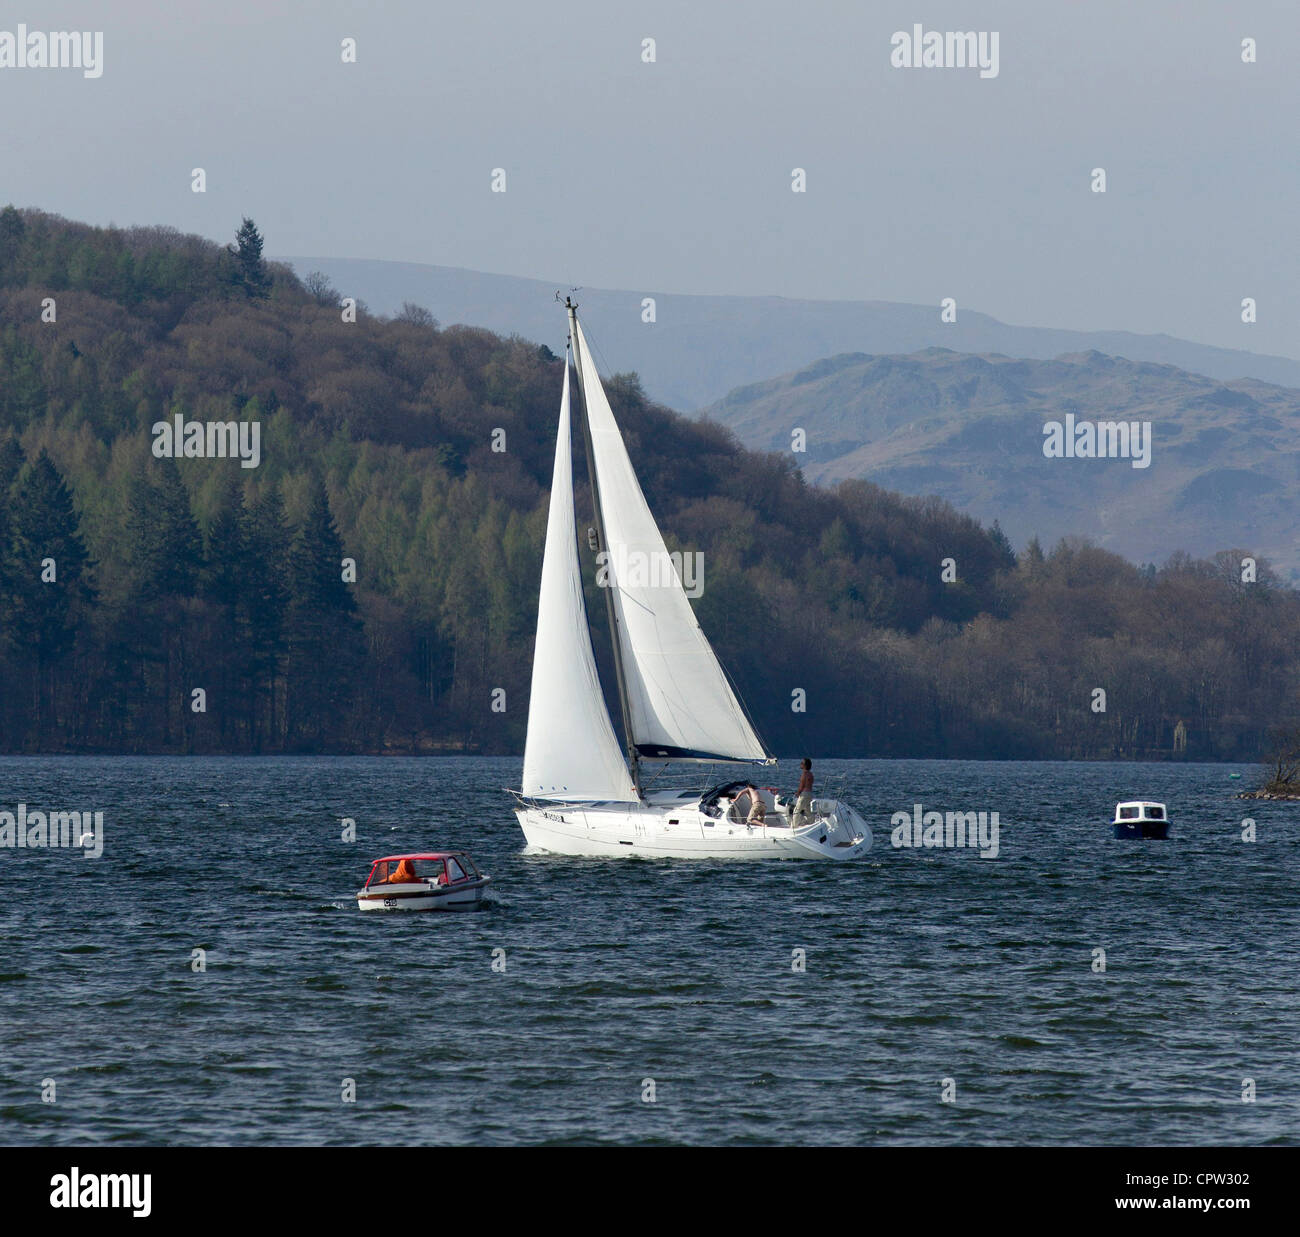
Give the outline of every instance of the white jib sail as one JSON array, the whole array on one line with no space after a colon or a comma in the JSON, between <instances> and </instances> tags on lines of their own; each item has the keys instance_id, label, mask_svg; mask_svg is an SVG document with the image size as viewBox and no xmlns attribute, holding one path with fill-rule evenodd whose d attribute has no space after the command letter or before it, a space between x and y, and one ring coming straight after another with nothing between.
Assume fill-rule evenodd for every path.
<instances>
[{"instance_id":1,"label":"white jib sail","mask_svg":"<svg viewBox=\"0 0 1300 1237\"><path fill-rule=\"evenodd\" d=\"M523 793L535 797L581 801L607 800L635 802L638 797L609 718L594 660L583 595L577 547L572 471L568 361L567 353L542 572L523 775Z\"/></svg>"},{"instance_id":2,"label":"white jib sail","mask_svg":"<svg viewBox=\"0 0 1300 1237\"><path fill-rule=\"evenodd\" d=\"M578 325L576 345L606 537L605 585L613 588L626 691L634 742L642 755L763 761L769 755L751 726L697 620L661 534L644 497L582 331Z\"/></svg>"}]
</instances>

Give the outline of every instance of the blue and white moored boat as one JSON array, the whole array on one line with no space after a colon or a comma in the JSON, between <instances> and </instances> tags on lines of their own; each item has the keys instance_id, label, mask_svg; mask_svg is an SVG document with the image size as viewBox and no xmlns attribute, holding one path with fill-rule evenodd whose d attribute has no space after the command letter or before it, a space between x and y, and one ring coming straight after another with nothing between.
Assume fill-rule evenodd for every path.
<instances>
[{"instance_id":1,"label":"blue and white moored boat","mask_svg":"<svg viewBox=\"0 0 1300 1237\"><path fill-rule=\"evenodd\" d=\"M1117 804L1113 825L1116 838L1124 839L1166 839L1168 835L1168 820L1165 804L1148 801L1132 801Z\"/></svg>"}]
</instances>

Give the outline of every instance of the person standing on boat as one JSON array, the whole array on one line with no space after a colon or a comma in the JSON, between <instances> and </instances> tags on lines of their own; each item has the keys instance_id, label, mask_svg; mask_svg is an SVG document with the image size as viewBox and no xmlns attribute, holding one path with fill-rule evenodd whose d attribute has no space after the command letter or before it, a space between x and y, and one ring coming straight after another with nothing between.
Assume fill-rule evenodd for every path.
<instances>
[{"instance_id":1,"label":"person standing on boat","mask_svg":"<svg viewBox=\"0 0 1300 1237\"><path fill-rule=\"evenodd\" d=\"M752 783L747 785L746 790L750 797L751 803L746 820L746 825L761 825L765 823L765 806L757 788Z\"/></svg>"},{"instance_id":2,"label":"person standing on boat","mask_svg":"<svg viewBox=\"0 0 1300 1237\"><path fill-rule=\"evenodd\" d=\"M811 820L811 807L813 784L814 780L811 770L811 759L804 757L801 762L802 771L794 805L791 815L791 828L795 828Z\"/></svg>"}]
</instances>

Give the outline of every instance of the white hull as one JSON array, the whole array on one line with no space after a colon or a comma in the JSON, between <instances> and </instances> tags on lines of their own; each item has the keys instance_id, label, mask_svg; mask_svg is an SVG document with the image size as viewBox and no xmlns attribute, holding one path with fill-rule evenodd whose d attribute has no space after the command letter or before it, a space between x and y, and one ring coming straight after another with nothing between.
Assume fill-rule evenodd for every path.
<instances>
[{"instance_id":1,"label":"white hull","mask_svg":"<svg viewBox=\"0 0 1300 1237\"><path fill-rule=\"evenodd\" d=\"M645 804L529 805L515 810L530 849L569 856L713 859L815 859L842 861L863 859L872 847L871 832L861 817L845 804L834 803L834 812L794 831L782 823L751 826L724 818L712 819L698 811L698 805L671 806L653 801Z\"/></svg>"},{"instance_id":2,"label":"white hull","mask_svg":"<svg viewBox=\"0 0 1300 1237\"><path fill-rule=\"evenodd\" d=\"M490 877L483 877L480 881L468 883L461 887L434 886L424 881L383 886L372 889L359 891L357 896L359 909L364 912L383 911L435 911L465 909L481 902Z\"/></svg>"}]
</instances>

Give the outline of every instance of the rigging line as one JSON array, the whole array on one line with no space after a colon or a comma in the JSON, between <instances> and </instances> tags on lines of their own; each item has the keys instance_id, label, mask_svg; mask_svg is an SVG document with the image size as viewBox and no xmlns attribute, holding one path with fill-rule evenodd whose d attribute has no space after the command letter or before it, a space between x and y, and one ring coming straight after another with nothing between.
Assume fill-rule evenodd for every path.
<instances>
[{"instance_id":1,"label":"rigging line","mask_svg":"<svg viewBox=\"0 0 1300 1237\"><path fill-rule=\"evenodd\" d=\"M596 343L592 340L590 330L584 326L584 334L589 350L598 364L597 378L599 379L599 373L600 369L612 377L613 373L603 352Z\"/></svg>"},{"instance_id":2,"label":"rigging line","mask_svg":"<svg viewBox=\"0 0 1300 1237\"><path fill-rule=\"evenodd\" d=\"M777 760L770 753L750 713L743 696L728 670L724 661L710 641L710 647L727 683L730 687L743 716L763 750L766 757L764 764L774 764Z\"/></svg>"},{"instance_id":3,"label":"rigging line","mask_svg":"<svg viewBox=\"0 0 1300 1237\"><path fill-rule=\"evenodd\" d=\"M665 775L669 766L672 762L665 761L659 770L651 779L648 785L645 789L651 789L659 779Z\"/></svg>"}]
</instances>

